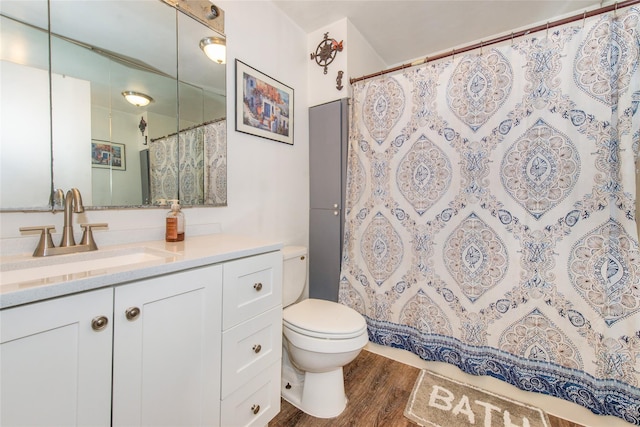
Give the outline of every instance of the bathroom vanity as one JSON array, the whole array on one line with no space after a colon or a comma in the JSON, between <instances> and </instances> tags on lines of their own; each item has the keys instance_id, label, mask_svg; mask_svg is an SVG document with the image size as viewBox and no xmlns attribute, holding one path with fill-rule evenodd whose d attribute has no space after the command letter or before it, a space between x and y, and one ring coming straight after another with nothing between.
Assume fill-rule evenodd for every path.
<instances>
[{"instance_id":1,"label":"bathroom vanity","mask_svg":"<svg viewBox=\"0 0 640 427\"><path fill-rule=\"evenodd\" d=\"M107 248L94 252L36 259L27 257L4 257L1 261L0 310L0 424L124 426L149 425L265 425L280 411L280 390L282 323L282 244L229 235L210 235L190 238L180 243L152 242Z\"/></svg>"}]
</instances>

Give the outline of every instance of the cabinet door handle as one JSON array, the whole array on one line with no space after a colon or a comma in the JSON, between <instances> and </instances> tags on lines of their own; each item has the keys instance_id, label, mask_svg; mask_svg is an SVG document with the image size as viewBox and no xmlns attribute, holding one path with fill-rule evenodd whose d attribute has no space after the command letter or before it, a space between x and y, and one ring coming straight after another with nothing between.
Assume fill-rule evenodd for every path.
<instances>
[{"instance_id":1,"label":"cabinet door handle","mask_svg":"<svg viewBox=\"0 0 640 427\"><path fill-rule=\"evenodd\" d=\"M260 352L261 350L261 345L259 344L255 345L254 345L252 349L253 349L253 350L256 354Z\"/></svg>"},{"instance_id":2,"label":"cabinet door handle","mask_svg":"<svg viewBox=\"0 0 640 427\"><path fill-rule=\"evenodd\" d=\"M100 331L106 328L108 324L108 318L105 316L98 316L94 318L93 317L91 324L93 330L96 331Z\"/></svg>"},{"instance_id":3,"label":"cabinet door handle","mask_svg":"<svg viewBox=\"0 0 640 427\"><path fill-rule=\"evenodd\" d=\"M262 283L258 282L259 283L255 283L253 286L256 291L261 291L262 287L263 287Z\"/></svg>"},{"instance_id":4,"label":"cabinet door handle","mask_svg":"<svg viewBox=\"0 0 640 427\"><path fill-rule=\"evenodd\" d=\"M140 314L140 309L137 307L131 307L127 309L126 308L125 314L126 318L130 321L132 321L136 319Z\"/></svg>"},{"instance_id":5,"label":"cabinet door handle","mask_svg":"<svg viewBox=\"0 0 640 427\"><path fill-rule=\"evenodd\" d=\"M252 411L254 415L258 414L258 413L260 410L260 405L258 405L254 404L251 408L251 412Z\"/></svg>"}]
</instances>

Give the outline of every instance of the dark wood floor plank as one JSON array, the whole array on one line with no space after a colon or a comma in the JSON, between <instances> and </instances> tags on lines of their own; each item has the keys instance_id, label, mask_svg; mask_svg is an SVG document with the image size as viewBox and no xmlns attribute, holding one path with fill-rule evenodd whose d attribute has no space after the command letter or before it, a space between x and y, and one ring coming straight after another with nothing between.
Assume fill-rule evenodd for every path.
<instances>
[{"instance_id":1,"label":"dark wood floor plank","mask_svg":"<svg viewBox=\"0 0 640 427\"><path fill-rule=\"evenodd\" d=\"M349 401L344 412L336 418L328 419L319 419L306 414L282 399L282 411L269 423L269 427L412 427L417 425L404 417L403 413L419 373L419 369L368 351L363 350L355 360L344 367L345 389ZM549 415L551 427L583 427L578 424Z\"/></svg>"}]
</instances>

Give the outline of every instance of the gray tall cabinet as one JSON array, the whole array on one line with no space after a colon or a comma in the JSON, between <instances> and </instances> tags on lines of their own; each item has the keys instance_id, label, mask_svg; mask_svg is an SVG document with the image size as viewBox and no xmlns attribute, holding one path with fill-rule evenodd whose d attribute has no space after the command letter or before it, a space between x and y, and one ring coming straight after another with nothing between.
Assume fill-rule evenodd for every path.
<instances>
[{"instance_id":1,"label":"gray tall cabinet","mask_svg":"<svg viewBox=\"0 0 640 427\"><path fill-rule=\"evenodd\" d=\"M309 118L310 140L309 154L310 162L310 225L309 248L309 297L337 301L343 240L344 212L348 134L348 99L342 99L310 108Z\"/></svg>"}]
</instances>

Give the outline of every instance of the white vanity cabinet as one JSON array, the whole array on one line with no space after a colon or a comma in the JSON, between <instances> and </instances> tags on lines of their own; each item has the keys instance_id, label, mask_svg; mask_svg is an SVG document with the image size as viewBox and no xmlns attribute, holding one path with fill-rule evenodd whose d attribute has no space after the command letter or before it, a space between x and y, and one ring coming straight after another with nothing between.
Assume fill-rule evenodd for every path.
<instances>
[{"instance_id":1,"label":"white vanity cabinet","mask_svg":"<svg viewBox=\"0 0 640 427\"><path fill-rule=\"evenodd\" d=\"M3 310L0 313L0 426L36 426L109 426L111 417L112 331L113 289L108 288Z\"/></svg>"},{"instance_id":2,"label":"white vanity cabinet","mask_svg":"<svg viewBox=\"0 0 640 427\"><path fill-rule=\"evenodd\" d=\"M258 251L240 258L228 257L221 261L139 279L85 292L3 309L0 313L0 426L36 425L41 426L212 426L265 425L280 411L280 384L282 332L282 256L280 250L272 250L265 253Z\"/></svg>"},{"instance_id":3,"label":"white vanity cabinet","mask_svg":"<svg viewBox=\"0 0 640 427\"><path fill-rule=\"evenodd\" d=\"M281 355L282 345L282 253L278 251L224 263L222 319L223 330L222 341L221 425L225 427L236 426L257 426L266 425L280 410Z\"/></svg>"}]
</instances>

